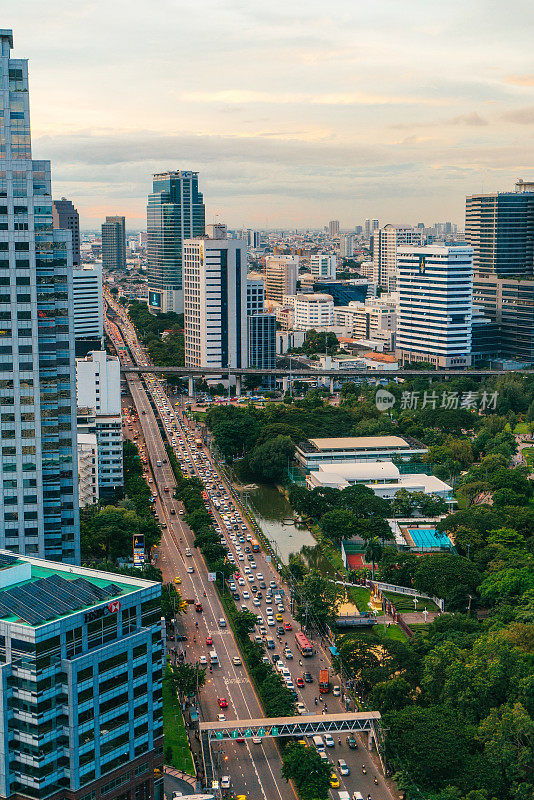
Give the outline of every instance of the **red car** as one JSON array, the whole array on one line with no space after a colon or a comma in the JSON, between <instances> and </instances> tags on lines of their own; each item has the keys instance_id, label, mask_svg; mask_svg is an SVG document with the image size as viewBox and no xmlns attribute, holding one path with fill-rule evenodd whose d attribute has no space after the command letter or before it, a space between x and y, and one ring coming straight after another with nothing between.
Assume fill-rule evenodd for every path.
<instances>
[{"instance_id":1,"label":"red car","mask_svg":"<svg viewBox=\"0 0 534 800\"><path fill-rule=\"evenodd\" d=\"M222 697L220 698L218 698L218 703L220 708L226 708L228 707L228 703L226 699L227 698Z\"/></svg>"},{"instance_id":2,"label":"red car","mask_svg":"<svg viewBox=\"0 0 534 800\"><path fill-rule=\"evenodd\" d=\"M213 640L211 636L207 636L209 637L206 637L206 645L213 645Z\"/></svg>"},{"instance_id":3,"label":"red car","mask_svg":"<svg viewBox=\"0 0 534 800\"><path fill-rule=\"evenodd\" d=\"M295 682L297 687L302 688L305 686L305 682L303 678L302 677L298 677Z\"/></svg>"},{"instance_id":4,"label":"red car","mask_svg":"<svg viewBox=\"0 0 534 800\"><path fill-rule=\"evenodd\" d=\"M292 630L292 626L290 622L284 622L283 625L284 630L286 631L290 631Z\"/></svg>"}]
</instances>

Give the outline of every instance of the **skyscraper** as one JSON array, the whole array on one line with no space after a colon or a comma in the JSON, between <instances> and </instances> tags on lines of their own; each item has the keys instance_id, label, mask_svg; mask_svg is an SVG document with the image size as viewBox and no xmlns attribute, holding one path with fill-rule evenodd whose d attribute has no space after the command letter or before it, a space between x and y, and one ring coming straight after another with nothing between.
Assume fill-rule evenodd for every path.
<instances>
[{"instance_id":1,"label":"skyscraper","mask_svg":"<svg viewBox=\"0 0 534 800\"><path fill-rule=\"evenodd\" d=\"M77 210L71 201L63 197L61 199L53 201L53 222L54 228L61 229L66 229L71 230L73 247L73 264L76 266L81 263L80 242L79 215Z\"/></svg>"},{"instance_id":2,"label":"skyscraper","mask_svg":"<svg viewBox=\"0 0 534 800\"><path fill-rule=\"evenodd\" d=\"M316 255L312 255L310 259L310 265L311 273L319 278L336 279L337 263L337 259L335 255L329 255L321 253Z\"/></svg>"},{"instance_id":3,"label":"skyscraper","mask_svg":"<svg viewBox=\"0 0 534 800\"><path fill-rule=\"evenodd\" d=\"M373 235L373 281L388 292L394 291L396 286L397 249L399 245L418 244L424 244L424 236L422 232L407 226L388 224L381 229L376 230Z\"/></svg>"},{"instance_id":4,"label":"skyscraper","mask_svg":"<svg viewBox=\"0 0 534 800\"><path fill-rule=\"evenodd\" d=\"M102 269L101 265L87 265L82 268L73 270L74 320L74 330L76 357L81 358L86 356L88 352L95 350L101 350L104 333L103 320L103 302Z\"/></svg>"},{"instance_id":5,"label":"skyscraper","mask_svg":"<svg viewBox=\"0 0 534 800\"><path fill-rule=\"evenodd\" d=\"M266 256L265 263L265 282L266 298L269 303L282 303L284 295L292 295L296 293L296 284L298 275L299 263L299 257L290 255Z\"/></svg>"},{"instance_id":6,"label":"skyscraper","mask_svg":"<svg viewBox=\"0 0 534 800\"><path fill-rule=\"evenodd\" d=\"M149 295L148 306L151 313L170 312L182 313L184 309L184 295L182 281L182 259L183 241L205 235L205 210L202 193L198 190L198 172L177 170L153 175L153 192L149 195L147 210L147 258Z\"/></svg>"},{"instance_id":7,"label":"skyscraper","mask_svg":"<svg viewBox=\"0 0 534 800\"><path fill-rule=\"evenodd\" d=\"M331 238L338 236L340 231L340 222L337 220L333 220L329 222L329 234Z\"/></svg>"},{"instance_id":8,"label":"skyscraper","mask_svg":"<svg viewBox=\"0 0 534 800\"><path fill-rule=\"evenodd\" d=\"M469 196L466 200L465 239L474 249L474 301L499 328L498 350L502 357L526 363L534 363L534 184L520 180L516 184L514 192L504 192Z\"/></svg>"},{"instance_id":9,"label":"skyscraper","mask_svg":"<svg viewBox=\"0 0 534 800\"><path fill-rule=\"evenodd\" d=\"M2 433L1 458L2 496L0 502L0 548L56 560L79 563L80 557L76 433L76 391L73 326L72 240L70 231L53 228L50 162L31 160L31 148L27 60L10 58L13 41L11 30L0 30L0 76L5 122L0 150L0 332L0 410Z\"/></svg>"},{"instance_id":10,"label":"skyscraper","mask_svg":"<svg viewBox=\"0 0 534 800\"><path fill-rule=\"evenodd\" d=\"M473 280L472 264L474 251L469 246L427 246L423 247L400 247L397 254L398 284L396 347L396 355L399 361L405 365L415 361L426 361L440 368L465 368L470 365Z\"/></svg>"},{"instance_id":11,"label":"skyscraper","mask_svg":"<svg viewBox=\"0 0 534 800\"><path fill-rule=\"evenodd\" d=\"M247 367L247 300L246 243L242 240L204 237L185 241L183 253L185 352L185 365L204 367Z\"/></svg>"},{"instance_id":12,"label":"skyscraper","mask_svg":"<svg viewBox=\"0 0 534 800\"><path fill-rule=\"evenodd\" d=\"M126 264L125 216L106 216L106 222L102 224L102 265L104 269L114 269L125 270Z\"/></svg>"}]
</instances>

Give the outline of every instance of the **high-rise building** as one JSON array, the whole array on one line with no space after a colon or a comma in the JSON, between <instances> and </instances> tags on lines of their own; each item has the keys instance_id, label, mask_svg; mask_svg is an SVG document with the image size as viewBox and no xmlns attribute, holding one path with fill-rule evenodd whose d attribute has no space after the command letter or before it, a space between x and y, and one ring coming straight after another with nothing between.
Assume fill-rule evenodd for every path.
<instances>
[{"instance_id":1,"label":"high-rise building","mask_svg":"<svg viewBox=\"0 0 534 800\"><path fill-rule=\"evenodd\" d=\"M263 313L265 309L265 285L264 276L257 274L249 273L247 277L247 315Z\"/></svg>"},{"instance_id":2,"label":"high-rise building","mask_svg":"<svg viewBox=\"0 0 534 800\"><path fill-rule=\"evenodd\" d=\"M340 235L340 254L342 258L352 258L354 254L355 246L355 235L346 233Z\"/></svg>"},{"instance_id":3,"label":"high-rise building","mask_svg":"<svg viewBox=\"0 0 534 800\"><path fill-rule=\"evenodd\" d=\"M329 235L332 239L333 238L338 236L340 231L340 222L337 220L333 220L329 222Z\"/></svg>"},{"instance_id":4,"label":"high-rise building","mask_svg":"<svg viewBox=\"0 0 534 800\"><path fill-rule=\"evenodd\" d=\"M214 367L247 367L247 298L246 243L240 239L204 238L184 240L183 261L185 347L185 366Z\"/></svg>"},{"instance_id":5,"label":"high-rise building","mask_svg":"<svg viewBox=\"0 0 534 800\"><path fill-rule=\"evenodd\" d=\"M337 259L336 255L319 254L315 255L312 255L310 259L310 267L312 275L316 276L320 279L331 279L335 280L337 267Z\"/></svg>"},{"instance_id":6,"label":"high-rise building","mask_svg":"<svg viewBox=\"0 0 534 800\"><path fill-rule=\"evenodd\" d=\"M247 238L248 246L253 249L259 249L261 246L261 232L249 229L247 232Z\"/></svg>"},{"instance_id":7,"label":"high-rise building","mask_svg":"<svg viewBox=\"0 0 534 800\"><path fill-rule=\"evenodd\" d=\"M0 547L16 552L76 563L80 558L76 433L76 405L73 324L72 239L70 231L53 228L50 161L32 161L31 149L27 60L9 57L13 42L11 30L0 30L0 75L5 119L11 121L2 130L0 186L0 340L0 395L2 438L0 470L3 490L0 502Z\"/></svg>"},{"instance_id":8,"label":"high-rise building","mask_svg":"<svg viewBox=\"0 0 534 800\"><path fill-rule=\"evenodd\" d=\"M363 229L364 237L369 238L371 234L371 220L369 219L365 219Z\"/></svg>"},{"instance_id":9,"label":"high-rise building","mask_svg":"<svg viewBox=\"0 0 534 800\"><path fill-rule=\"evenodd\" d=\"M125 217L121 216L107 216L105 223L102 224L102 265L104 269L113 270L125 270L126 266L126 247L125 224Z\"/></svg>"},{"instance_id":10,"label":"high-rise building","mask_svg":"<svg viewBox=\"0 0 534 800\"><path fill-rule=\"evenodd\" d=\"M253 368L266 369L274 369L276 365L276 315L269 313L257 313L248 316L248 366Z\"/></svg>"},{"instance_id":11,"label":"high-rise building","mask_svg":"<svg viewBox=\"0 0 534 800\"><path fill-rule=\"evenodd\" d=\"M397 248L401 245L420 245L424 243L424 237L422 232L409 226L387 224L384 228L376 230L373 234L373 281L388 292L394 291L396 286Z\"/></svg>"},{"instance_id":12,"label":"high-rise building","mask_svg":"<svg viewBox=\"0 0 534 800\"><path fill-rule=\"evenodd\" d=\"M375 231L379 230L379 220L377 219L372 219L370 222L370 234L372 235Z\"/></svg>"},{"instance_id":13,"label":"high-rise building","mask_svg":"<svg viewBox=\"0 0 534 800\"><path fill-rule=\"evenodd\" d=\"M149 295L148 306L151 313L168 312L184 313L184 295L182 279L182 264L183 244L185 240L203 236L205 232L205 210L202 193L198 190L198 172L178 170L157 174L153 178L153 192L149 195L147 210L147 262Z\"/></svg>"},{"instance_id":14,"label":"high-rise building","mask_svg":"<svg viewBox=\"0 0 534 800\"><path fill-rule=\"evenodd\" d=\"M268 303L282 303L284 295L291 295L296 293L296 287L299 265L299 257L290 255L266 256L265 263L265 281L266 299Z\"/></svg>"},{"instance_id":15,"label":"high-rise building","mask_svg":"<svg viewBox=\"0 0 534 800\"><path fill-rule=\"evenodd\" d=\"M120 378L120 363L118 358L109 355L104 351L90 352L84 359L76 359L77 397L78 407L91 407L97 414L114 415L119 415L121 411Z\"/></svg>"},{"instance_id":16,"label":"high-rise building","mask_svg":"<svg viewBox=\"0 0 534 800\"><path fill-rule=\"evenodd\" d=\"M78 432L77 439L78 461L79 497L79 507L84 508L90 505L95 505L99 500L98 456L98 443L96 433L85 433Z\"/></svg>"},{"instance_id":17,"label":"high-rise building","mask_svg":"<svg viewBox=\"0 0 534 800\"><path fill-rule=\"evenodd\" d=\"M103 324L103 306L102 269L100 265L87 265L81 268L73 270L74 324L74 329L76 357L81 358L86 356L88 352L102 349L104 331Z\"/></svg>"},{"instance_id":18,"label":"high-rise building","mask_svg":"<svg viewBox=\"0 0 534 800\"><path fill-rule=\"evenodd\" d=\"M516 184L514 192L504 192L469 196L466 200L465 239L474 250L474 302L481 307L489 319L498 326L499 334L498 349L503 358L528 363L534 362L534 184L520 180Z\"/></svg>"},{"instance_id":19,"label":"high-rise building","mask_svg":"<svg viewBox=\"0 0 534 800\"><path fill-rule=\"evenodd\" d=\"M156 800L163 796L163 719L162 704L163 648L161 621L161 585L147 580L0 552L2 579L0 587L0 625L2 632L2 657L1 686L3 723L0 727L0 796L10 800L52 797L56 800L80 800L84 798L130 798L134 800Z\"/></svg>"},{"instance_id":20,"label":"high-rise building","mask_svg":"<svg viewBox=\"0 0 534 800\"><path fill-rule=\"evenodd\" d=\"M396 356L401 363L406 364L416 361L426 361L440 368L465 368L470 365L471 349L471 328L473 297L473 249L465 246L428 246L424 247L399 247L397 265L398 270L397 305Z\"/></svg>"},{"instance_id":21,"label":"high-rise building","mask_svg":"<svg viewBox=\"0 0 534 800\"><path fill-rule=\"evenodd\" d=\"M79 213L71 201L63 197L61 199L53 201L53 226L57 229L65 229L70 230L72 235L73 257L73 263L75 267L81 263L80 242Z\"/></svg>"}]
</instances>

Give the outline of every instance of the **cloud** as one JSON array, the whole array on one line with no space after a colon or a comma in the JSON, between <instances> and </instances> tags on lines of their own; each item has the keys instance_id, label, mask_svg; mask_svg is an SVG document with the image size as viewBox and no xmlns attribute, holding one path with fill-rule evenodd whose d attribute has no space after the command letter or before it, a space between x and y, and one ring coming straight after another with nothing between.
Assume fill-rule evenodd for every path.
<instances>
[{"instance_id":1,"label":"cloud","mask_svg":"<svg viewBox=\"0 0 534 800\"><path fill-rule=\"evenodd\" d=\"M505 120L519 124L526 125L534 124L534 106L532 106L513 110L505 113L501 116Z\"/></svg>"},{"instance_id":2,"label":"cloud","mask_svg":"<svg viewBox=\"0 0 534 800\"><path fill-rule=\"evenodd\" d=\"M505 81L507 83L518 86L524 86L529 87L534 86L534 74L527 74L523 75L512 75L506 76Z\"/></svg>"},{"instance_id":3,"label":"cloud","mask_svg":"<svg viewBox=\"0 0 534 800\"><path fill-rule=\"evenodd\" d=\"M219 103L232 104L313 105L340 106L376 105L446 105L449 101L445 98L428 98L412 96L371 94L360 92L316 93L271 92L263 91L235 89L231 90L186 92L182 94L182 101L206 104Z\"/></svg>"},{"instance_id":4,"label":"cloud","mask_svg":"<svg viewBox=\"0 0 534 800\"><path fill-rule=\"evenodd\" d=\"M476 111L459 115L452 118L423 122L397 123L389 126L394 129L408 130L425 127L429 128L433 127L454 126L483 127L489 124L487 120L479 115Z\"/></svg>"}]
</instances>

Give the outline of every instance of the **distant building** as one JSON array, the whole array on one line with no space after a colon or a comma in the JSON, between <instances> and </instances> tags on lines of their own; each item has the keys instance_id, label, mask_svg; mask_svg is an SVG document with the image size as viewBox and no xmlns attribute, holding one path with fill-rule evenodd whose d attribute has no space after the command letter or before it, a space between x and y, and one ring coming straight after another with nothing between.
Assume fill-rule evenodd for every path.
<instances>
[{"instance_id":1,"label":"distant building","mask_svg":"<svg viewBox=\"0 0 534 800\"><path fill-rule=\"evenodd\" d=\"M340 235L340 254L342 258L352 258L354 254L355 246L356 239L354 234L345 234Z\"/></svg>"},{"instance_id":2,"label":"distant building","mask_svg":"<svg viewBox=\"0 0 534 800\"><path fill-rule=\"evenodd\" d=\"M265 260L265 280L266 298L268 302L281 303L284 295L294 295L296 292L296 287L299 265L299 257L290 255L279 255L275 256L267 256Z\"/></svg>"},{"instance_id":3,"label":"distant building","mask_svg":"<svg viewBox=\"0 0 534 800\"><path fill-rule=\"evenodd\" d=\"M274 369L276 365L276 315L268 313L258 313L248 316L248 368L270 369Z\"/></svg>"},{"instance_id":4,"label":"distant building","mask_svg":"<svg viewBox=\"0 0 534 800\"><path fill-rule=\"evenodd\" d=\"M247 298L246 243L241 239L219 239L199 238L184 241L183 275L184 287L185 366L212 367L246 367L248 358L247 337Z\"/></svg>"},{"instance_id":5,"label":"distant building","mask_svg":"<svg viewBox=\"0 0 534 800\"><path fill-rule=\"evenodd\" d=\"M325 464L342 464L346 462L364 462L391 461L396 458L405 461L413 459L418 460L427 453L427 448L423 445L410 437L392 436L371 436L363 437L321 438L310 439L296 446L296 460L308 470L315 470Z\"/></svg>"},{"instance_id":6,"label":"distant building","mask_svg":"<svg viewBox=\"0 0 534 800\"><path fill-rule=\"evenodd\" d=\"M250 315L263 313L265 309L265 281L263 275L257 275L253 273L249 273L247 277L246 287L247 289L247 314Z\"/></svg>"},{"instance_id":7,"label":"distant building","mask_svg":"<svg viewBox=\"0 0 534 800\"><path fill-rule=\"evenodd\" d=\"M324 330L333 326L334 318L334 304L333 299L330 295L317 293L305 294L299 293L293 297L289 296L285 297L284 301L293 307L294 313L293 326L294 330Z\"/></svg>"},{"instance_id":8,"label":"distant building","mask_svg":"<svg viewBox=\"0 0 534 800\"><path fill-rule=\"evenodd\" d=\"M472 248L465 246L428 246L424 247L401 247L398 251L398 288L396 350L397 359L405 365L419 361L426 361L439 368L467 368L471 362L471 328L473 297Z\"/></svg>"},{"instance_id":9,"label":"distant building","mask_svg":"<svg viewBox=\"0 0 534 800\"><path fill-rule=\"evenodd\" d=\"M125 217L121 216L107 216L105 223L102 224L102 265L104 269L111 270L125 270L126 266L126 248L125 225Z\"/></svg>"},{"instance_id":10,"label":"distant building","mask_svg":"<svg viewBox=\"0 0 534 800\"><path fill-rule=\"evenodd\" d=\"M337 267L337 259L336 255L319 254L315 255L312 255L310 259L310 267L312 275L313 275L320 279L331 279L335 280Z\"/></svg>"},{"instance_id":11,"label":"distant building","mask_svg":"<svg viewBox=\"0 0 534 800\"><path fill-rule=\"evenodd\" d=\"M61 200L54 200L52 208L53 224L54 228L70 230L72 235L73 261L74 266L81 264L80 243L79 213L71 201L63 197Z\"/></svg>"},{"instance_id":12,"label":"distant building","mask_svg":"<svg viewBox=\"0 0 534 800\"><path fill-rule=\"evenodd\" d=\"M309 489L330 487L329 488L343 489L355 485L363 485L372 490L376 496L389 500L394 499L397 492L403 489L410 493L419 492L426 494L434 494L444 499L451 500L453 488L435 476L424 474L403 474L394 463L386 461L379 462L345 462L341 464L322 464L318 470L311 471L306 478L306 483Z\"/></svg>"},{"instance_id":13,"label":"distant building","mask_svg":"<svg viewBox=\"0 0 534 800\"><path fill-rule=\"evenodd\" d=\"M387 224L384 228L377 230L373 235L373 282L389 292L394 291L396 287L397 273L397 248L402 245L423 245L425 236L420 231L408 226Z\"/></svg>"},{"instance_id":14,"label":"distant building","mask_svg":"<svg viewBox=\"0 0 534 800\"><path fill-rule=\"evenodd\" d=\"M103 315L102 267L98 265L87 265L81 268L73 270L74 325L74 330L76 353L77 358L85 357L90 351L102 349L104 332Z\"/></svg>"},{"instance_id":15,"label":"distant building","mask_svg":"<svg viewBox=\"0 0 534 800\"><path fill-rule=\"evenodd\" d=\"M153 313L169 312L184 313L184 296L182 275L183 242L205 234L205 208L202 194L198 187L198 172L178 170L153 175L153 192L149 195L147 210L147 262L149 297L148 308Z\"/></svg>"},{"instance_id":16,"label":"distant building","mask_svg":"<svg viewBox=\"0 0 534 800\"><path fill-rule=\"evenodd\" d=\"M329 234L331 238L335 238L335 237L339 236L340 228L340 222L337 220L333 220L329 222Z\"/></svg>"},{"instance_id":17,"label":"distant building","mask_svg":"<svg viewBox=\"0 0 534 800\"><path fill-rule=\"evenodd\" d=\"M247 234L247 240L248 246L252 249L259 249L261 246L261 233L258 231L248 229Z\"/></svg>"}]
</instances>

